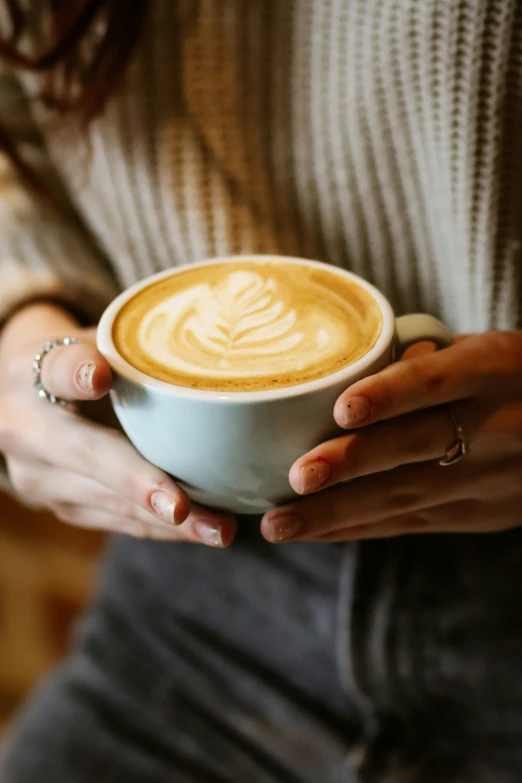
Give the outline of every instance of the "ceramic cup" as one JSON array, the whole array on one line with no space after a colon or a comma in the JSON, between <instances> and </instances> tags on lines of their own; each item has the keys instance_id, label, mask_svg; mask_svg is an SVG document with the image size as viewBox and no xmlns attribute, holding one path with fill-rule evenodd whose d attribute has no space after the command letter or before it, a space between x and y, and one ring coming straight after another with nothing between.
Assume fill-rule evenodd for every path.
<instances>
[{"instance_id":1,"label":"ceramic cup","mask_svg":"<svg viewBox=\"0 0 522 783\"><path fill-rule=\"evenodd\" d=\"M118 353L112 338L112 327L116 315L126 301L153 281L177 274L185 269L181 267L151 276L126 290L109 305L101 318L98 329L98 347L114 371L114 384L111 394L115 411L125 432L138 451L149 461L175 477L191 498L206 505L246 514L260 513L296 497L288 482L289 469L295 460L320 443L342 432L333 420L333 407L338 396L353 383L384 368L412 343L429 339L442 348L452 343L452 335L442 323L426 313L395 317L388 300L372 284L349 272L330 266L331 273L352 280L368 291L379 305L382 315L382 331L375 345L359 360L335 373L307 383L268 391L234 392L198 390L174 385L151 378L133 367ZM236 256L205 261L197 265L255 260L278 260L277 256ZM325 267L319 262L280 256L282 262Z\"/></svg>"}]
</instances>

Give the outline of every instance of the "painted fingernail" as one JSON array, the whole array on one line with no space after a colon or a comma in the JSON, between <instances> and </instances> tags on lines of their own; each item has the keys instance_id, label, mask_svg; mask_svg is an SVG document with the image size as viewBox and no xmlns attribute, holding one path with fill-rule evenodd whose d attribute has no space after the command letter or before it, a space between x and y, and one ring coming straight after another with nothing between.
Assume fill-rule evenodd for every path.
<instances>
[{"instance_id":1,"label":"painted fingernail","mask_svg":"<svg viewBox=\"0 0 522 783\"><path fill-rule=\"evenodd\" d=\"M151 494L150 501L151 505L156 515L161 519L171 524L175 524L175 511L176 503L173 497L162 491L156 491Z\"/></svg>"},{"instance_id":2,"label":"painted fingernail","mask_svg":"<svg viewBox=\"0 0 522 783\"><path fill-rule=\"evenodd\" d=\"M362 423L367 418L370 413L370 401L365 397L359 395L348 400L341 412L340 418L342 426L347 427Z\"/></svg>"},{"instance_id":3,"label":"painted fingernail","mask_svg":"<svg viewBox=\"0 0 522 783\"><path fill-rule=\"evenodd\" d=\"M265 526L266 536L269 541L273 543L277 543L285 541L295 537L304 527L304 520L299 516L295 514L285 513L265 520Z\"/></svg>"},{"instance_id":4,"label":"painted fingernail","mask_svg":"<svg viewBox=\"0 0 522 783\"><path fill-rule=\"evenodd\" d=\"M96 364L93 362L89 362L82 365L79 370L77 378L79 386L86 391L92 391L94 387L93 386L93 376L96 369Z\"/></svg>"},{"instance_id":5,"label":"painted fingernail","mask_svg":"<svg viewBox=\"0 0 522 783\"><path fill-rule=\"evenodd\" d=\"M205 544L216 547L223 547L222 531L218 526L209 524L209 523L199 521L194 524L195 531L198 536Z\"/></svg>"},{"instance_id":6,"label":"painted fingernail","mask_svg":"<svg viewBox=\"0 0 522 783\"><path fill-rule=\"evenodd\" d=\"M326 460L316 460L301 467L299 472L300 480L300 493L305 494L316 490L323 486L329 478L331 474L331 466Z\"/></svg>"}]
</instances>

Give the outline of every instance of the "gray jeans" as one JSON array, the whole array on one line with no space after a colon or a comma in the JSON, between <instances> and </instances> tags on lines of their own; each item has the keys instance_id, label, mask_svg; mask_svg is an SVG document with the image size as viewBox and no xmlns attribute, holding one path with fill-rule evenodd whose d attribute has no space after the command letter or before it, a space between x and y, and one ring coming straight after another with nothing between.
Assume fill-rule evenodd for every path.
<instances>
[{"instance_id":1,"label":"gray jeans","mask_svg":"<svg viewBox=\"0 0 522 783\"><path fill-rule=\"evenodd\" d=\"M488 537L456 536L414 537L366 544L358 548L324 544L292 544L276 547L263 543L252 520L243 520L238 541L229 551L115 538L104 562L97 598L78 628L71 656L30 701L9 735L0 767L0 783L356 783L520 783L522 776L522 538L518 531Z\"/></svg>"}]
</instances>

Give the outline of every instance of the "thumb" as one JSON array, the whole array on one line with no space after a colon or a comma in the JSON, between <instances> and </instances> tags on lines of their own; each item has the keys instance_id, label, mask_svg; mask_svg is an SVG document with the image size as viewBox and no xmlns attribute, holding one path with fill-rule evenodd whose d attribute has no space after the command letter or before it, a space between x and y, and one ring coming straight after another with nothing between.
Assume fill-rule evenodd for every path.
<instances>
[{"instance_id":1,"label":"thumb","mask_svg":"<svg viewBox=\"0 0 522 783\"><path fill-rule=\"evenodd\" d=\"M44 387L48 392L58 397L71 401L96 400L106 395L111 386L112 380L111 370L105 358L98 352L93 344L86 342L54 348L42 360L41 380Z\"/></svg>"},{"instance_id":2,"label":"thumb","mask_svg":"<svg viewBox=\"0 0 522 783\"><path fill-rule=\"evenodd\" d=\"M416 343L415 343L407 348L400 358L400 361L410 360L411 359L422 356L432 353L436 350L436 346L432 342L426 341L421 341Z\"/></svg>"}]
</instances>

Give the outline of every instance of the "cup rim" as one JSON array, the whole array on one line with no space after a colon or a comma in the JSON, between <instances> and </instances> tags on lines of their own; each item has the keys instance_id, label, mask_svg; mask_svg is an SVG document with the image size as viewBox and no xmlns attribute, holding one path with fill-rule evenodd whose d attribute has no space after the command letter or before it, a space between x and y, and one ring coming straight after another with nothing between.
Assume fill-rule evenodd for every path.
<instances>
[{"instance_id":1,"label":"cup rim","mask_svg":"<svg viewBox=\"0 0 522 783\"><path fill-rule=\"evenodd\" d=\"M109 304L101 316L97 330L97 348L117 374L136 384L171 396L211 402L256 403L297 397L332 387L355 376L362 377L367 369L385 352L393 339L395 331L395 317L392 307L384 295L373 285L353 272L320 261L291 256L272 254L240 254L240 255L217 257L164 270L149 276L128 287ZM327 266L330 272L352 280L366 290L378 303L383 320L380 334L374 346L360 359L333 373L304 383L269 390L241 391L195 389L170 383L153 378L134 367L119 353L113 341L112 332L114 320L121 307L142 289L159 280L186 271L187 267L199 268L217 264L249 261L263 263L279 261L321 268Z\"/></svg>"}]
</instances>

